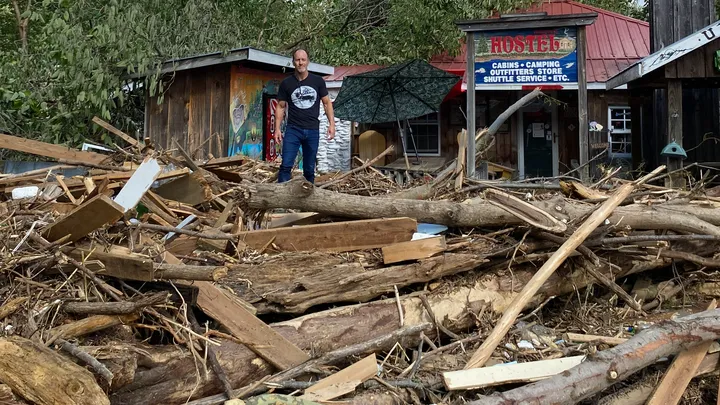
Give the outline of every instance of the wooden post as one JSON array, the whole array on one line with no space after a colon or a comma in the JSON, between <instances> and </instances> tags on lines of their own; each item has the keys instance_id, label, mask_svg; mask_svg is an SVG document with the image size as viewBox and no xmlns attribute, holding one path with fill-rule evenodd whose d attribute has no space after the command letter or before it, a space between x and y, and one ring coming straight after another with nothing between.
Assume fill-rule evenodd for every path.
<instances>
[{"instance_id":1,"label":"wooden post","mask_svg":"<svg viewBox=\"0 0 720 405\"><path fill-rule=\"evenodd\" d=\"M589 157L589 128L588 119L587 96L586 59L586 31L584 26L577 27L577 53L578 75L578 95L579 141L579 162L582 168L580 171L581 180L585 182L589 181L589 169L588 165Z\"/></svg>"},{"instance_id":2,"label":"wooden post","mask_svg":"<svg viewBox=\"0 0 720 405\"><path fill-rule=\"evenodd\" d=\"M466 178L475 178L475 170L476 166L475 157L476 153L475 146L475 135L476 131L475 112L475 46L475 33L471 31L467 32L466 43L466 51L467 59L466 64L467 86L467 109L467 129L466 172ZM486 173L482 179L488 179Z\"/></svg>"},{"instance_id":3,"label":"wooden post","mask_svg":"<svg viewBox=\"0 0 720 405\"><path fill-rule=\"evenodd\" d=\"M682 81L675 79L667 81L667 135L666 144L674 141L682 146L683 142L682 123ZM670 174L666 181L666 187L680 188L684 188L685 184L684 177L681 173ZM682 168L682 159L674 158L667 158L666 163L669 174Z\"/></svg>"}]
</instances>

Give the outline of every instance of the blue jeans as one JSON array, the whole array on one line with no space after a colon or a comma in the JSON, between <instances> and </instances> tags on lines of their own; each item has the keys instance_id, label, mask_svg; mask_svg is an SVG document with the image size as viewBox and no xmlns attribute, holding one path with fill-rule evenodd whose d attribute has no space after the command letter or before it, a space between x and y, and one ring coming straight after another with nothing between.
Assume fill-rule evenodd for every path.
<instances>
[{"instance_id":1,"label":"blue jeans","mask_svg":"<svg viewBox=\"0 0 720 405\"><path fill-rule=\"evenodd\" d=\"M279 172L278 180L279 184L290 180L292 176L292 169L294 165L296 157L301 146L303 154L303 174L306 180L314 184L314 178L316 163L316 159L319 143L319 129L304 129L288 125L284 134L282 145L282 161Z\"/></svg>"}]
</instances>

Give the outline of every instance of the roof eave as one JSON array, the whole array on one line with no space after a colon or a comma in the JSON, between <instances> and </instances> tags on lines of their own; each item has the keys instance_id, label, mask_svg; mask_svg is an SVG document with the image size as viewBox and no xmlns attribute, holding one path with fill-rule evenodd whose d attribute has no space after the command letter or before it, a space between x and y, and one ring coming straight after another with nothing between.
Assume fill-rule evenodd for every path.
<instances>
[{"instance_id":1,"label":"roof eave","mask_svg":"<svg viewBox=\"0 0 720 405\"><path fill-rule=\"evenodd\" d=\"M547 15L546 13L522 14L497 18L475 20L457 21L456 24L461 31L466 32L471 32L488 31L502 29L544 28L578 26L584 26L591 25L597 19L598 13L585 13L561 15Z\"/></svg>"}]
</instances>

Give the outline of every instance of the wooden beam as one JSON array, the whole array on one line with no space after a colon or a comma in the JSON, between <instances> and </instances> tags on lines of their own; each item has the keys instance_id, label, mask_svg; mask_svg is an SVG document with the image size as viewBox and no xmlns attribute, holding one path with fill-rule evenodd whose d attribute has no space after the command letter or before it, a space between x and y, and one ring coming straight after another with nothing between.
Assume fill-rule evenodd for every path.
<instances>
[{"instance_id":1,"label":"wooden beam","mask_svg":"<svg viewBox=\"0 0 720 405\"><path fill-rule=\"evenodd\" d=\"M0 133L0 148L12 150L57 159L67 160L77 162L86 162L98 165L109 159L110 157L99 153L74 150L61 145L57 145L29 139L25 138L17 137Z\"/></svg>"},{"instance_id":2,"label":"wooden beam","mask_svg":"<svg viewBox=\"0 0 720 405\"><path fill-rule=\"evenodd\" d=\"M374 353L344 369L319 381L305 390L304 394L299 398L304 398L313 401L328 401L351 392L360 384L375 376L378 371L376 356Z\"/></svg>"},{"instance_id":3,"label":"wooden beam","mask_svg":"<svg viewBox=\"0 0 720 405\"><path fill-rule=\"evenodd\" d=\"M213 240L201 238L198 241L198 247L202 248L206 250L223 252L226 250L228 242L227 240ZM232 212L236 202L232 201L227 204L218 218L214 223L213 228L217 229L226 223Z\"/></svg>"},{"instance_id":4,"label":"wooden beam","mask_svg":"<svg viewBox=\"0 0 720 405\"><path fill-rule=\"evenodd\" d=\"M154 268L152 259L147 256L131 252L128 248L121 246L111 246L108 250L98 247L92 249L83 247L74 249L67 252L68 256L72 257L80 261L85 260L99 260L104 265L104 269L96 272L97 276L109 276L122 279L144 281L152 281L154 278Z\"/></svg>"},{"instance_id":5,"label":"wooden beam","mask_svg":"<svg viewBox=\"0 0 720 405\"><path fill-rule=\"evenodd\" d=\"M682 147L683 139L682 96L682 81L678 79L673 80L668 80L667 85L667 135L666 144L675 141ZM670 175L666 180L665 187L676 188L685 188L685 179L682 172L672 173L682 168L683 164L682 159L674 158L666 158L666 164Z\"/></svg>"},{"instance_id":6,"label":"wooden beam","mask_svg":"<svg viewBox=\"0 0 720 405\"><path fill-rule=\"evenodd\" d=\"M390 219L382 219L351 221L264 230L239 233L239 240L254 249L262 249L271 245L282 251L301 251L316 250L340 252L378 248L391 244L410 240L417 227L417 222L410 218L394 218Z\"/></svg>"},{"instance_id":7,"label":"wooden beam","mask_svg":"<svg viewBox=\"0 0 720 405\"><path fill-rule=\"evenodd\" d=\"M565 339L568 341L584 343L597 342L606 344L611 345L616 345L621 344L627 341L627 338L623 338L611 337L587 334L567 333Z\"/></svg>"},{"instance_id":8,"label":"wooden beam","mask_svg":"<svg viewBox=\"0 0 720 405\"><path fill-rule=\"evenodd\" d=\"M232 298L225 292L208 281L200 281L193 284L199 288L197 304L206 314L220 323L245 345L254 352L280 370L284 370L298 365L310 359L309 356L269 326L256 317L243 306L237 303L237 297Z\"/></svg>"},{"instance_id":9,"label":"wooden beam","mask_svg":"<svg viewBox=\"0 0 720 405\"><path fill-rule=\"evenodd\" d=\"M512 383L531 382L547 378L561 373L579 364L584 360L586 356L574 356L557 359L536 361L524 363L500 365L495 366L443 373L445 386L449 390L461 390L474 389Z\"/></svg>"},{"instance_id":10,"label":"wooden beam","mask_svg":"<svg viewBox=\"0 0 720 405\"><path fill-rule=\"evenodd\" d=\"M46 239L51 242L58 240L66 235L70 235L69 242L74 242L84 237L95 230L109 223L112 223L122 218L125 211L121 206L105 195L101 194L85 202L79 206L69 214L48 227L44 232Z\"/></svg>"},{"instance_id":11,"label":"wooden beam","mask_svg":"<svg viewBox=\"0 0 720 405\"><path fill-rule=\"evenodd\" d=\"M686 388L690 381L695 375L701 363L705 357L713 341L707 341L679 353L675 358L654 392L648 401L646 405L674 405L679 403ZM711 311L717 307L717 301L713 299L706 309Z\"/></svg>"},{"instance_id":12,"label":"wooden beam","mask_svg":"<svg viewBox=\"0 0 720 405\"><path fill-rule=\"evenodd\" d=\"M445 251L446 247L445 236L435 236L437 237L428 238L412 241L398 243L386 246L382 248L383 260L385 265L406 261L417 260L431 257Z\"/></svg>"},{"instance_id":13,"label":"wooden beam","mask_svg":"<svg viewBox=\"0 0 720 405\"><path fill-rule=\"evenodd\" d=\"M577 42L576 47L577 51L578 77L578 108L579 130L579 163L582 168L580 171L581 180L586 183L589 179L589 170L588 166L589 158L589 134L588 111L587 88L586 63L586 49L587 41L586 30L584 26L577 27Z\"/></svg>"},{"instance_id":14,"label":"wooden beam","mask_svg":"<svg viewBox=\"0 0 720 405\"><path fill-rule=\"evenodd\" d=\"M195 205L212 200L212 191L203 177L201 172L197 171L188 175L178 178L159 187L154 191L160 196L166 199L176 201L190 205Z\"/></svg>"},{"instance_id":15,"label":"wooden beam","mask_svg":"<svg viewBox=\"0 0 720 405\"><path fill-rule=\"evenodd\" d=\"M122 131L103 120L96 116L91 120L98 125L121 138L125 141L132 146L140 148L141 146L137 140L131 137Z\"/></svg>"}]
</instances>

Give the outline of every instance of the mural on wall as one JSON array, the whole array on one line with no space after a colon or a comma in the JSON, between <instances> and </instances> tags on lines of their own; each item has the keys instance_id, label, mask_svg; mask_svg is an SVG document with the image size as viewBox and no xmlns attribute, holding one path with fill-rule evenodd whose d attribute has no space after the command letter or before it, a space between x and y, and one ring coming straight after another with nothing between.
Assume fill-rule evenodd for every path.
<instances>
[{"instance_id":1,"label":"mural on wall","mask_svg":"<svg viewBox=\"0 0 720 405\"><path fill-rule=\"evenodd\" d=\"M228 149L228 156L243 155L255 159L262 160L264 155L263 146L263 124L265 120L263 98L263 94L276 95L279 84L286 75L280 73L266 72L237 66L233 66L231 71L230 94L230 121Z\"/></svg>"}]
</instances>

